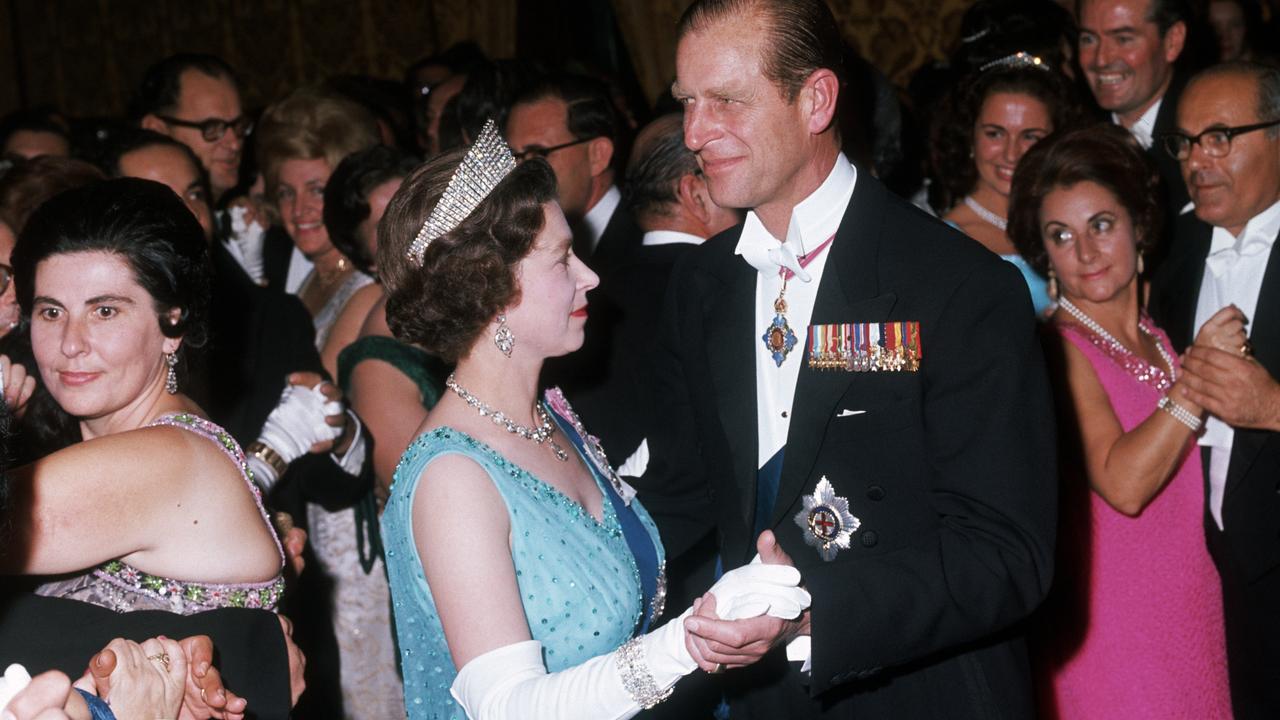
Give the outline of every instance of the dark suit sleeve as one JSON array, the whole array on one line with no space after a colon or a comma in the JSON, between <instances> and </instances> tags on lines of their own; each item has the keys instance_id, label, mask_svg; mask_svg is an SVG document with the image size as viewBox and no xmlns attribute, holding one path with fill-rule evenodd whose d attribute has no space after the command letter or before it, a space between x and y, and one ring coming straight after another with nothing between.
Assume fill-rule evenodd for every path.
<instances>
[{"instance_id":1,"label":"dark suit sleeve","mask_svg":"<svg viewBox=\"0 0 1280 720\"><path fill-rule=\"evenodd\" d=\"M0 617L0 663L23 663L32 675L55 668L76 679L83 673L90 659L114 638L121 637L138 642L161 635L177 639L203 634L211 637L225 686L247 700L249 716L263 720L288 718L291 704L287 652L281 627L276 614L261 610L227 608L186 616L160 611L117 612L74 600L20 594L6 597Z\"/></svg>"},{"instance_id":2,"label":"dark suit sleeve","mask_svg":"<svg viewBox=\"0 0 1280 720\"><path fill-rule=\"evenodd\" d=\"M683 306L690 295L678 292L683 265L678 263L663 303L662 321L658 329L658 340L650 355L653 364L651 376L655 384L653 396L660 399L659 408L650 413L651 424L646 433L650 451L650 463L643 477L633 480L639 498L654 519L669 558L678 557L694 546L712 530L716 514L709 492L703 453L684 370L680 358L679 319L690 317L691 310Z\"/></svg>"},{"instance_id":3,"label":"dark suit sleeve","mask_svg":"<svg viewBox=\"0 0 1280 720\"><path fill-rule=\"evenodd\" d=\"M920 501L934 518L905 547L882 554L845 553L845 559L803 567L804 582L812 595L812 694L819 695L834 685L987 638L1027 616L1043 600L1051 581L1056 518L1057 478L1051 397L1025 286L1015 270L1005 263L984 262L960 282L922 338L923 393L918 424L900 432L920 434L920 458L901 461L921 470L926 477ZM885 463L893 458L862 458L863 463Z\"/></svg>"}]
</instances>

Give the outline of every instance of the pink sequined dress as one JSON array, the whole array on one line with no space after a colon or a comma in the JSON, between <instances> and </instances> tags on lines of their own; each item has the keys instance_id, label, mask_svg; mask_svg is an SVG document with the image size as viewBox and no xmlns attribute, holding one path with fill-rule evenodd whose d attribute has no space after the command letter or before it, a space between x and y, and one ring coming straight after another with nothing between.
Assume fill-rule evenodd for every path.
<instances>
[{"instance_id":1,"label":"pink sequined dress","mask_svg":"<svg viewBox=\"0 0 1280 720\"><path fill-rule=\"evenodd\" d=\"M211 584L152 575L119 560L112 560L86 572L43 583L36 590L37 594L79 600L120 612L143 610L161 610L187 615L225 607L258 608L274 611L285 588L283 576L279 573L271 580L255 583ZM267 526L271 525L261 501L260 491L252 480L242 449L224 429L205 419L186 413L171 413L158 418L150 426L166 425L190 431L215 443L235 462ZM276 542L283 568L284 554L277 537Z\"/></svg>"},{"instance_id":2,"label":"pink sequined dress","mask_svg":"<svg viewBox=\"0 0 1280 720\"><path fill-rule=\"evenodd\" d=\"M1053 597L1043 613L1048 644L1043 716L1062 720L1120 718L1127 720L1189 718L1203 720L1231 717L1220 582L1206 548L1204 533L1204 487L1199 450L1189 441L1174 477L1138 517L1128 517L1109 506L1099 495L1086 489L1072 496L1071 485L1087 488L1081 476L1064 475L1063 524L1059 532L1060 560ZM1125 433L1131 431L1158 410L1156 404L1172 383L1168 373L1073 321L1054 321L1058 333L1088 358ZM1167 336L1143 316L1140 323L1161 342L1177 364Z\"/></svg>"}]
</instances>

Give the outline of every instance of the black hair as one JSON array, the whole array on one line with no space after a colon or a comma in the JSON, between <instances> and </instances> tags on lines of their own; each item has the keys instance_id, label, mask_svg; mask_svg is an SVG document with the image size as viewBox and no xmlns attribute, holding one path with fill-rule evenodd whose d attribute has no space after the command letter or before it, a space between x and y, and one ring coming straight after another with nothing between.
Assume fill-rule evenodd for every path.
<instances>
[{"instance_id":1,"label":"black hair","mask_svg":"<svg viewBox=\"0 0 1280 720\"><path fill-rule=\"evenodd\" d=\"M108 252L122 257L132 269L136 281L154 298L158 324L165 337L183 337L182 348L198 348L206 342L211 275L208 247L201 227L183 201L164 184L136 178L118 178L64 191L44 203L30 217L18 237L12 257L16 296L25 316L30 317L33 307L36 269L40 262L53 256L81 252ZM169 320L168 311L176 306L182 312L176 322Z\"/></svg>"},{"instance_id":2,"label":"black hair","mask_svg":"<svg viewBox=\"0 0 1280 720\"><path fill-rule=\"evenodd\" d=\"M407 177L419 163L414 156L394 148L380 145L350 155L341 161L330 177L324 189L323 219L332 244L366 274L373 274L375 259L358 236L359 226L370 218L369 194L378 186L390 180Z\"/></svg>"},{"instance_id":3,"label":"black hair","mask_svg":"<svg viewBox=\"0 0 1280 720\"><path fill-rule=\"evenodd\" d=\"M181 75L188 70L196 70L207 76L227 80L238 88L239 82L233 69L219 57L210 54L180 53L165 58L150 66L145 72L135 95L130 104L129 115L136 123L146 115L172 112L178 106L181 96Z\"/></svg>"},{"instance_id":4,"label":"black hair","mask_svg":"<svg viewBox=\"0 0 1280 720\"><path fill-rule=\"evenodd\" d=\"M517 97L513 104L527 104L550 98L560 99L567 105L566 125L569 132L575 139L607 138L617 144L619 139L619 124L617 115L606 83L588 76L568 73L551 73L535 81Z\"/></svg>"}]
</instances>

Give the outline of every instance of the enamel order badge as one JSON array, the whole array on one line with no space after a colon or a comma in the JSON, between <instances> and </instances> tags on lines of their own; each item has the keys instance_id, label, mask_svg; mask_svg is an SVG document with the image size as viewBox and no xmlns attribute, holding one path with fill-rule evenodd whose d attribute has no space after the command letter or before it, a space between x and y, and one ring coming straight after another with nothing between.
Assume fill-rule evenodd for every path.
<instances>
[{"instance_id":1,"label":"enamel order badge","mask_svg":"<svg viewBox=\"0 0 1280 720\"><path fill-rule=\"evenodd\" d=\"M824 475L817 485L813 494L803 497L804 508L793 517L802 530L806 544L816 548L824 561L834 560L839 550L849 549L851 536L860 526L861 521L850 513L847 499L835 495L833 487Z\"/></svg>"}]
</instances>

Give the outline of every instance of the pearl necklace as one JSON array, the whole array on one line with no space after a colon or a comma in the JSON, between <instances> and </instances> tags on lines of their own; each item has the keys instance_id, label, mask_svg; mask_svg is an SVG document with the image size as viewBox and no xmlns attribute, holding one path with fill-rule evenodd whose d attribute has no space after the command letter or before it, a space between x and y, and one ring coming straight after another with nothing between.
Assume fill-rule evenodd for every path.
<instances>
[{"instance_id":1,"label":"pearl necklace","mask_svg":"<svg viewBox=\"0 0 1280 720\"><path fill-rule=\"evenodd\" d=\"M547 413L540 403L534 406L535 417L538 422L538 427L532 428L517 424L500 411L495 410L456 382L455 375L451 373L446 380L446 386L483 417L490 417L495 424L502 427L509 432L540 445L548 442L558 461L568 461L568 455L565 450L551 438L555 430Z\"/></svg>"},{"instance_id":2,"label":"pearl necklace","mask_svg":"<svg viewBox=\"0 0 1280 720\"><path fill-rule=\"evenodd\" d=\"M1059 306L1079 322L1097 335L1116 348L1128 352L1128 349L1094 320L1086 314L1065 297L1060 297L1058 301ZM1169 370L1169 377L1171 381L1176 380L1176 372L1173 360L1157 335L1146 327L1140 321L1139 326L1140 331L1154 340L1156 347L1161 358Z\"/></svg>"},{"instance_id":3,"label":"pearl necklace","mask_svg":"<svg viewBox=\"0 0 1280 720\"><path fill-rule=\"evenodd\" d=\"M971 196L966 196L963 200L964 204L968 207L980 218L986 222L996 227L1003 232L1007 231L1007 219L996 214L979 203Z\"/></svg>"}]
</instances>

